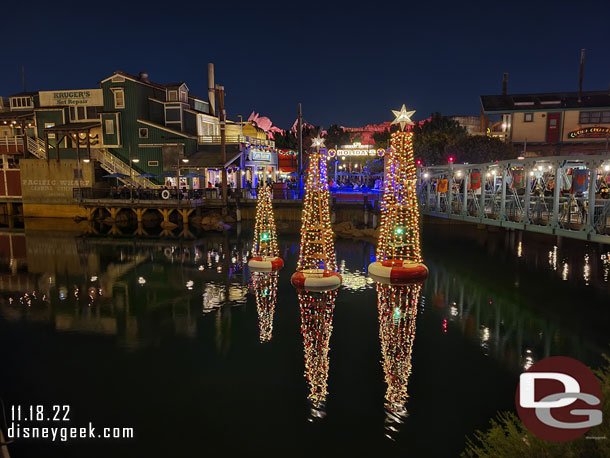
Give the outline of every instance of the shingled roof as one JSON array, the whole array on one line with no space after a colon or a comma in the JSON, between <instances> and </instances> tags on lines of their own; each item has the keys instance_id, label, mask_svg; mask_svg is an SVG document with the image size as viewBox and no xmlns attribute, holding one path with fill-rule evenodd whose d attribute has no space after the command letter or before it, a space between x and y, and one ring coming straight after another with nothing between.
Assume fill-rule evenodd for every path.
<instances>
[{"instance_id":1,"label":"shingled roof","mask_svg":"<svg viewBox=\"0 0 610 458\"><path fill-rule=\"evenodd\" d=\"M568 108L595 108L610 107L610 95L609 91L583 91L580 103L578 100L578 92L565 92L549 93L527 94L491 95L482 95L481 98L482 107L485 112L513 111L523 111L541 109Z\"/></svg>"}]
</instances>

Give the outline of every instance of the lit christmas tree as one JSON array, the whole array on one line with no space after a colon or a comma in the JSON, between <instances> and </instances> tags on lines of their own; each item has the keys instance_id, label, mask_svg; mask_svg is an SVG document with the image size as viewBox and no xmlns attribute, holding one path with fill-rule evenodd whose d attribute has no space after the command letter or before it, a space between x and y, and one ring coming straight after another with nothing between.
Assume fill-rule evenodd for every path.
<instances>
[{"instance_id":1,"label":"lit christmas tree","mask_svg":"<svg viewBox=\"0 0 610 458\"><path fill-rule=\"evenodd\" d=\"M320 418L324 418L327 393L327 384L329 365L329 346L332 329L332 320L337 291L316 292L302 291L298 293L301 315L301 332L303 336L305 363L305 377L309 386L309 392L308 399L310 403L310 421Z\"/></svg>"},{"instance_id":2,"label":"lit christmas tree","mask_svg":"<svg viewBox=\"0 0 610 458\"><path fill-rule=\"evenodd\" d=\"M283 261L279 256L279 252L277 240L277 232L273 212L271 197L271 188L266 185L262 185L258 191L256 215L253 249L253 257L249 260L248 264L251 270L258 271L264 271L277 270L283 268Z\"/></svg>"},{"instance_id":3,"label":"lit christmas tree","mask_svg":"<svg viewBox=\"0 0 610 458\"><path fill-rule=\"evenodd\" d=\"M387 437L393 439L398 427L408 415L406 405L408 397L407 389L411 368L411 362L415 332L417 307L422 284L418 283L400 286L393 286L377 283L379 327L382 357L383 355L382 365L387 386L385 398L386 419L385 424Z\"/></svg>"},{"instance_id":4,"label":"lit christmas tree","mask_svg":"<svg viewBox=\"0 0 610 458\"><path fill-rule=\"evenodd\" d=\"M376 255L377 261L369 265L369 271L373 276L389 278L399 280L412 280L426 278L428 271L422 260L420 242L420 221L416 190L416 168L413 154L412 133L402 130L391 134L391 146L387 159L385 174L385 189L381 209L380 231ZM413 124L410 118L415 111L407 112L404 105L400 111L393 111L397 118L392 122L400 124L402 129L408 124Z\"/></svg>"},{"instance_id":5,"label":"lit christmas tree","mask_svg":"<svg viewBox=\"0 0 610 458\"><path fill-rule=\"evenodd\" d=\"M252 278L256 301L258 315L259 329L259 338L261 343L267 342L272 339L274 311L277 300L277 290L278 272L259 272L254 274Z\"/></svg>"},{"instance_id":6,"label":"lit christmas tree","mask_svg":"<svg viewBox=\"0 0 610 458\"><path fill-rule=\"evenodd\" d=\"M330 212L330 195L326 172L326 158L318 151L325 141L318 137L313 140L314 151L310 154L303 206L300 253L296 271L291 280L295 287L307 289L324 290L338 287L341 283L341 277L336 271L336 262L334 248L334 236L331 225Z\"/></svg>"}]
</instances>

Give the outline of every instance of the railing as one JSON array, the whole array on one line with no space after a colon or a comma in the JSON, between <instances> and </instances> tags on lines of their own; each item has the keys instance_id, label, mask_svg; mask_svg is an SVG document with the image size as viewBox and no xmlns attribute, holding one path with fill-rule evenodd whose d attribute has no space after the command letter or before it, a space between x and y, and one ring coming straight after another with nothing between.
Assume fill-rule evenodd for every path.
<instances>
[{"instance_id":1,"label":"railing","mask_svg":"<svg viewBox=\"0 0 610 458\"><path fill-rule=\"evenodd\" d=\"M271 140L261 139L254 137L244 136L238 135L236 136L226 136L224 141L228 144L244 143L248 143L252 145L261 146L266 146L275 147L275 142ZM198 136L198 144L221 144L221 136L217 135L211 135L209 136Z\"/></svg>"},{"instance_id":2,"label":"railing","mask_svg":"<svg viewBox=\"0 0 610 458\"><path fill-rule=\"evenodd\" d=\"M45 141L39 138L35 138L27 137L27 147L28 151L40 159L46 159L47 157ZM49 148L53 147L49 144Z\"/></svg>"},{"instance_id":3,"label":"railing","mask_svg":"<svg viewBox=\"0 0 610 458\"><path fill-rule=\"evenodd\" d=\"M418 183L419 203L423 213L432 216L455 219L477 223L558 235L585 240L610 243L610 194L605 183L610 171L610 162L608 156L567 156L520 159L484 164L450 164L446 166L425 167L421 169ZM576 187L574 180L577 173L581 183Z\"/></svg>"},{"instance_id":4,"label":"railing","mask_svg":"<svg viewBox=\"0 0 610 458\"><path fill-rule=\"evenodd\" d=\"M105 149L101 148L99 149L92 150L92 157L98 161L103 169L111 173L119 173L127 176L124 178L119 178L122 182L130 184L140 185L143 187L156 188L160 187L147 178L136 177L140 173L133 169L119 158Z\"/></svg>"},{"instance_id":5,"label":"railing","mask_svg":"<svg viewBox=\"0 0 610 458\"><path fill-rule=\"evenodd\" d=\"M0 138L0 150L4 153L18 153L23 152L23 138L20 136L14 136L12 137L6 136Z\"/></svg>"}]
</instances>

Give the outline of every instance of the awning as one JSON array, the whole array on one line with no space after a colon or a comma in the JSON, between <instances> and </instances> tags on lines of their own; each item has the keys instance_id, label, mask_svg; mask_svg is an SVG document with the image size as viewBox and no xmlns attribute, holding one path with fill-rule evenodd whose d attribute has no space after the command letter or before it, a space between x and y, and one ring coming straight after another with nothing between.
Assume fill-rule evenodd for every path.
<instances>
[{"instance_id":1,"label":"awning","mask_svg":"<svg viewBox=\"0 0 610 458\"><path fill-rule=\"evenodd\" d=\"M222 154L220 151L210 150L197 151L192 155L188 157L188 164L181 167L190 169L197 168L217 168L228 167L232 165L236 165L239 166L239 159L241 155L239 148L235 149L229 147L235 145L227 145L226 152L226 161L223 165ZM237 165L233 163L237 161Z\"/></svg>"},{"instance_id":2,"label":"awning","mask_svg":"<svg viewBox=\"0 0 610 458\"><path fill-rule=\"evenodd\" d=\"M280 167L279 170L282 173L291 173L296 172L296 168L294 167Z\"/></svg>"},{"instance_id":3,"label":"awning","mask_svg":"<svg viewBox=\"0 0 610 458\"><path fill-rule=\"evenodd\" d=\"M73 133L87 133L93 128L100 127L101 125L99 121L91 121L87 122L70 123L55 125L55 126L43 129L47 132L54 133L72 134Z\"/></svg>"}]
</instances>

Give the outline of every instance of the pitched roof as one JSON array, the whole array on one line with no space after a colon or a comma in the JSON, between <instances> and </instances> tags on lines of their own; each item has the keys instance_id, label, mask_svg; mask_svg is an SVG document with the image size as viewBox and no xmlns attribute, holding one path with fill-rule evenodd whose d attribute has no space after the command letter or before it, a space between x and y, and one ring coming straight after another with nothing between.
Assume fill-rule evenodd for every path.
<instances>
[{"instance_id":1,"label":"pitched roof","mask_svg":"<svg viewBox=\"0 0 610 458\"><path fill-rule=\"evenodd\" d=\"M580 103L578 100L578 92L562 92L548 93L526 94L490 95L483 95L480 97L484 111L519 111L540 109L567 108L591 108L610 107L610 95L609 91L583 91Z\"/></svg>"}]
</instances>

